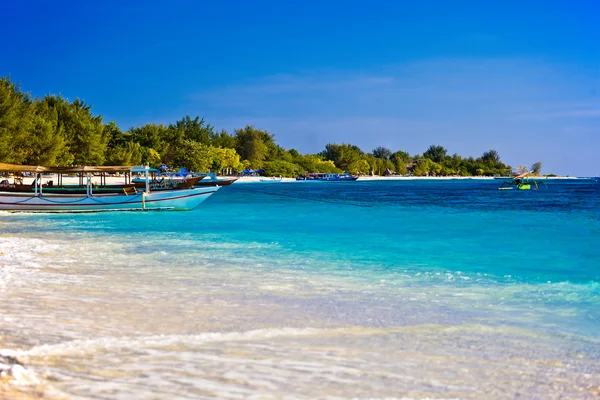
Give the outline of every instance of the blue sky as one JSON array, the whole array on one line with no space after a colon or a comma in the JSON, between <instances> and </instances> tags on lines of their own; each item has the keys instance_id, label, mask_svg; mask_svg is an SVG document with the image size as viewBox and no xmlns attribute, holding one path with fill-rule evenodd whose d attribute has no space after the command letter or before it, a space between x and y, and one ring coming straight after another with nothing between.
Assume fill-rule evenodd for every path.
<instances>
[{"instance_id":1,"label":"blue sky","mask_svg":"<svg viewBox=\"0 0 600 400\"><path fill-rule=\"evenodd\" d=\"M278 144L307 153L320 152L328 142L356 144L367 152L380 145L414 154L423 152L431 144L442 144L451 153L477 156L489 149L497 149L504 161L516 167L543 160L546 172L574 175L599 175L600 114L600 3L591 1L323 1L151 1L14 1L0 2L0 35L4 38L0 61L0 76L9 76L34 96L59 93L70 99L84 98L105 121L115 121L123 129L146 123L171 123L188 114L202 116L212 125L229 131L250 124L275 134Z\"/></svg>"}]
</instances>

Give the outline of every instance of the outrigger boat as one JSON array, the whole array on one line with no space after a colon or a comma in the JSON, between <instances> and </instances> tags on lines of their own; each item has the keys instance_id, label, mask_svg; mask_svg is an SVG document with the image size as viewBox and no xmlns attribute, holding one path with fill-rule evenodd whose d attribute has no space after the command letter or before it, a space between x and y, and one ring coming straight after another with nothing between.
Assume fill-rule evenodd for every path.
<instances>
[{"instance_id":1,"label":"outrigger boat","mask_svg":"<svg viewBox=\"0 0 600 400\"><path fill-rule=\"evenodd\" d=\"M0 186L0 210L22 211L65 212L134 210L190 210L196 207L219 189L221 185L178 187L164 187L160 189L152 189L150 175L152 170L148 166L136 167L58 167L24 166L8 164L0 164L0 172L28 173L33 175L33 193L16 191L18 185L24 186L17 176L11 185L6 178ZM106 173L124 173L125 185L106 185ZM80 185L62 185L64 174L74 174L78 176ZM143 189L131 183L131 174L143 174L145 180ZM58 185L42 183L42 174L57 174ZM92 184L93 174L100 174L100 185ZM56 188L60 193L52 191Z\"/></svg>"},{"instance_id":2,"label":"outrigger boat","mask_svg":"<svg viewBox=\"0 0 600 400\"><path fill-rule=\"evenodd\" d=\"M87 185L83 184L83 177L79 176L80 184L55 184L53 180L49 180L42 184L38 182L41 180L37 177L29 184L24 184L22 177L15 177L13 183L10 183L8 179L0 180L0 192L34 193L36 189L36 179L38 184L45 193L66 194L87 194ZM151 174L150 189L154 191L191 188L205 186L226 186L231 184L237 180L237 178L220 179L212 178L206 175L174 179L170 177L162 177L152 174L153 169L150 169ZM102 183L104 176L100 175L101 183L92 182L92 189L94 193L122 193L126 188L144 189L146 184L144 178L125 179L131 183L119 184L110 184Z\"/></svg>"},{"instance_id":3,"label":"outrigger boat","mask_svg":"<svg viewBox=\"0 0 600 400\"><path fill-rule=\"evenodd\" d=\"M529 177L527 172L520 174L516 175L510 180L505 181L498 189L501 190L510 190L514 188L521 190L538 190L539 186L542 185L547 188L546 183L542 180L537 180Z\"/></svg>"}]
</instances>

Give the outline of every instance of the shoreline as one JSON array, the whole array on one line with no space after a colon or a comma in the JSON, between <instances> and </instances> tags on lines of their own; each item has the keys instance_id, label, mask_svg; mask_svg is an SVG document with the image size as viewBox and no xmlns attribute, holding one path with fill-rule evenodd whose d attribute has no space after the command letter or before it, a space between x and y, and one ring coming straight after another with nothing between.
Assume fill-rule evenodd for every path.
<instances>
[{"instance_id":1,"label":"shoreline","mask_svg":"<svg viewBox=\"0 0 600 400\"><path fill-rule=\"evenodd\" d=\"M415 180L428 181L476 180L479 181L489 181L494 180L503 181L508 179L483 176L406 176L375 176L364 175L355 180L360 182L371 181L411 181ZM297 178L283 177L248 176L241 176L232 184L261 183L271 184L274 183L297 183L316 182L314 181L295 180ZM599 179L594 177L585 177L559 176L553 177L542 176L533 178L539 180L574 180ZM107 176L105 179L106 184L124 184L126 179L122 176ZM79 178L75 176L63 176L63 184L72 185L77 185L79 182ZM42 177L42 182L45 183L49 181L56 181L56 177L47 175ZM94 176L91 180L93 184L100 184L100 176ZM33 177L25 177L24 182L28 184L33 181ZM234 178L234 176L217 176L218 179L223 179ZM7 178L11 184L13 178Z\"/></svg>"},{"instance_id":2,"label":"shoreline","mask_svg":"<svg viewBox=\"0 0 600 400\"><path fill-rule=\"evenodd\" d=\"M477 180L486 181L495 180L499 181L506 180L503 178L496 179L495 177L475 176L450 176L436 177L414 176L361 176L355 181L400 181L423 180L439 181L462 180ZM237 178L239 179L232 184L257 183L287 183L296 182L303 183L308 182L303 180L298 181L294 178L288 178L253 176L244 176ZM538 177L533 177L534 179L545 180L570 180L595 179L592 177L581 177L561 176L551 177L542 176ZM315 181L307 181L311 183Z\"/></svg>"}]
</instances>

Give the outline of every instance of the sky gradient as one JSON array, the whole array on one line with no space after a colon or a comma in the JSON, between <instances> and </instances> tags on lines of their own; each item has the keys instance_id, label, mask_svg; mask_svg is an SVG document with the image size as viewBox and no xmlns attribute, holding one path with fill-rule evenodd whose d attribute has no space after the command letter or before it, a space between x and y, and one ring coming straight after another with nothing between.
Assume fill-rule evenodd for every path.
<instances>
[{"instance_id":1,"label":"sky gradient","mask_svg":"<svg viewBox=\"0 0 600 400\"><path fill-rule=\"evenodd\" d=\"M584 176L599 176L598 153L600 146L600 2L530 1L477 2L473 1L265 1L242 2L152 1L121 2L37 1L0 3L0 34L5 39L0 62L0 76L9 76L34 96L59 93L71 100L79 97L94 105L92 110L106 121L115 121L123 130L146 123L171 123L186 115L200 115L217 128L230 131L251 124L274 133L278 144L307 154L322 151L326 143L353 143L368 152L379 145L417 155L433 143L445 146L449 153L478 156L488 149L496 149L504 161L514 167L544 161L544 172Z\"/></svg>"}]
</instances>

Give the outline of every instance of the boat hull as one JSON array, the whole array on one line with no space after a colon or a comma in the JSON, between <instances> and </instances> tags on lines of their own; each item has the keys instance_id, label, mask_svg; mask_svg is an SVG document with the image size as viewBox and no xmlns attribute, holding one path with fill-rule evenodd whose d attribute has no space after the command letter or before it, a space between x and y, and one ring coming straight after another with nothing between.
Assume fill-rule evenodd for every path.
<instances>
[{"instance_id":1,"label":"boat hull","mask_svg":"<svg viewBox=\"0 0 600 400\"><path fill-rule=\"evenodd\" d=\"M128 195L124 194L97 194L89 196L85 195L61 194L43 194L38 196L22 193L10 193L0 192L0 210L36 212L69 212L104 211L149 210L190 210L195 208L219 189L219 186L155 191L148 193L140 192Z\"/></svg>"}]
</instances>

